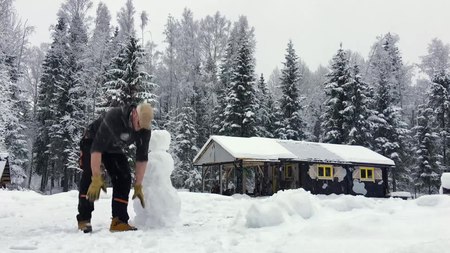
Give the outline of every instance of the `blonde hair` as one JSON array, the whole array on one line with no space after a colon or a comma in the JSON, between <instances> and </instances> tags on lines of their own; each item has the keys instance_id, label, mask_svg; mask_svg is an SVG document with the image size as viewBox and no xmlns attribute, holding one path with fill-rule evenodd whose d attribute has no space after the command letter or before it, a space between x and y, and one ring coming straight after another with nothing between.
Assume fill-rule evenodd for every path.
<instances>
[{"instance_id":1,"label":"blonde hair","mask_svg":"<svg viewBox=\"0 0 450 253\"><path fill-rule=\"evenodd\" d=\"M139 125L143 128L147 129L151 129L151 123L153 119L153 109L151 105L145 102L141 103L136 107L136 109L139 119Z\"/></svg>"}]
</instances>

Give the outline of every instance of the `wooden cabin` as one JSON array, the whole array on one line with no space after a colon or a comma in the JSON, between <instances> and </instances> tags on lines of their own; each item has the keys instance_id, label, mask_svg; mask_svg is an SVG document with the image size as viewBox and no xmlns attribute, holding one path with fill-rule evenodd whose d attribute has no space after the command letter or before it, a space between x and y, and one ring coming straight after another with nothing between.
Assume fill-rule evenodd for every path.
<instances>
[{"instance_id":1,"label":"wooden cabin","mask_svg":"<svg viewBox=\"0 0 450 253\"><path fill-rule=\"evenodd\" d=\"M9 161L8 158L8 154L4 153L0 153L0 188L6 188L7 185L11 184L10 169Z\"/></svg>"},{"instance_id":2,"label":"wooden cabin","mask_svg":"<svg viewBox=\"0 0 450 253\"><path fill-rule=\"evenodd\" d=\"M265 196L273 194L280 190L302 188L314 194L341 194L362 195L370 197L385 197L388 193L388 170L394 168L395 164L392 160L362 146L341 145L254 137L247 138L243 137L211 136L193 160L194 166L201 167L203 187L203 191L229 195L236 193L244 193L256 196Z\"/></svg>"}]
</instances>

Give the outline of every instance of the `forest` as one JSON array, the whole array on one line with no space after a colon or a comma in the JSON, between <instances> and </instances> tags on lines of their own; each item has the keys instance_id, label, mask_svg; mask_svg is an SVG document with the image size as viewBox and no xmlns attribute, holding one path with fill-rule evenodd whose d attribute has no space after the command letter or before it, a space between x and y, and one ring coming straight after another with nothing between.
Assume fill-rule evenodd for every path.
<instances>
[{"instance_id":1,"label":"forest","mask_svg":"<svg viewBox=\"0 0 450 253\"><path fill-rule=\"evenodd\" d=\"M106 3L93 4L92 0L65 0L59 10L52 29L52 40L35 47L29 40L34 28L17 15L13 0L0 0L0 153L8 153L14 185L48 194L76 189L80 174L79 161L79 141L86 126L109 108L144 101L151 103L155 109L154 129L168 129L172 137L170 152L175 161L175 169L171 177L174 187L198 191L201 187L201 174L192 164L193 158L211 135L221 135L247 137L256 136L285 139L365 146L395 161L396 165L389 178L391 191L408 191L420 194L438 193L441 173L449 171L450 125L450 45L436 37L427 46L427 53L420 58L420 62L409 65L403 62L401 49L398 45L400 38L393 30L374 38L369 55L363 56L342 44L338 45L327 66L310 69L291 41L287 41L281 69L276 68L270 73L256 73L254 52L258 45L254 27L244 14L236 20L230 20L218 11L204 17L195 17L190 8L185 8L180 17L168 16L164 31L164 44L159 45L144 36L150 17L144 10L136 10L132 0L126 0L118 13L111 14ZM91 9L96 9L93 17L87 15Z\"/></svg>"}]
</instances>

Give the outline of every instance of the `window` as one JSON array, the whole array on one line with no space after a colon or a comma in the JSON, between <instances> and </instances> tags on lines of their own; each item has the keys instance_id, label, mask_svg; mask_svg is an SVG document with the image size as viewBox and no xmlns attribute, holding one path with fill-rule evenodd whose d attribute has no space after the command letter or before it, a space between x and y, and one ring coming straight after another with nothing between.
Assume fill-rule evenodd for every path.
<instances>
[{"instance_id":1,"label":"window","mask_svg":"<svg viewBox=\"0 0 450 253\"><path fill-rule=\"evenodd\" d=\"M375 182L374 169L373 167L360 167L361 182L362 181L371 181Z\"/></svg>"},{"instance_id":2,"label":"window","mask_svg":"<svg viewBox=\"0 0 450 253\"><path fill-rule=\"evenodd\" d=\"M294 178L293 177L293 165L291 164L287 165L285 167L285 178L288 179Z\"/></svg>"},{"instance_id":3,"label":"window","mask_svg":"<svg viewBox=\"0 0 450 253\"><path fill-rule=\"evenodd\" d=\"M318 165L318 178L321 179L333 179L333 166L331 165Z\"/></svg>"}]
</instances>

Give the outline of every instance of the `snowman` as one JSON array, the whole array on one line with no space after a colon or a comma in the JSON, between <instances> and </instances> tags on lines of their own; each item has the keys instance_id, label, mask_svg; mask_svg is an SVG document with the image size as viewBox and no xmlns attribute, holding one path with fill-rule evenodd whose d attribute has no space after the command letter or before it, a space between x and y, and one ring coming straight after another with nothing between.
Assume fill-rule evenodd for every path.
<instances>
[{"instance_id":1,"label":"snowman","mask_svg":"<svg viewBox=\"0 0 450 253\"><path fill-rule=\"evenodd\" d=\"M176 190L172 185L170 178L171 173L174 169L174 162L172 157L167 151L169 148L171 138L169 132L165 130L153 130L149 146L150 151L149 156L148 163L143 181L143 188L146 206L143 209L139 201L134 201L134 208L136 215L134 222L137 226L143 229L150 228L154 228L169 227L175 225L179 219L181 204L180 199Z\"/></svg>"}]
</instances>

